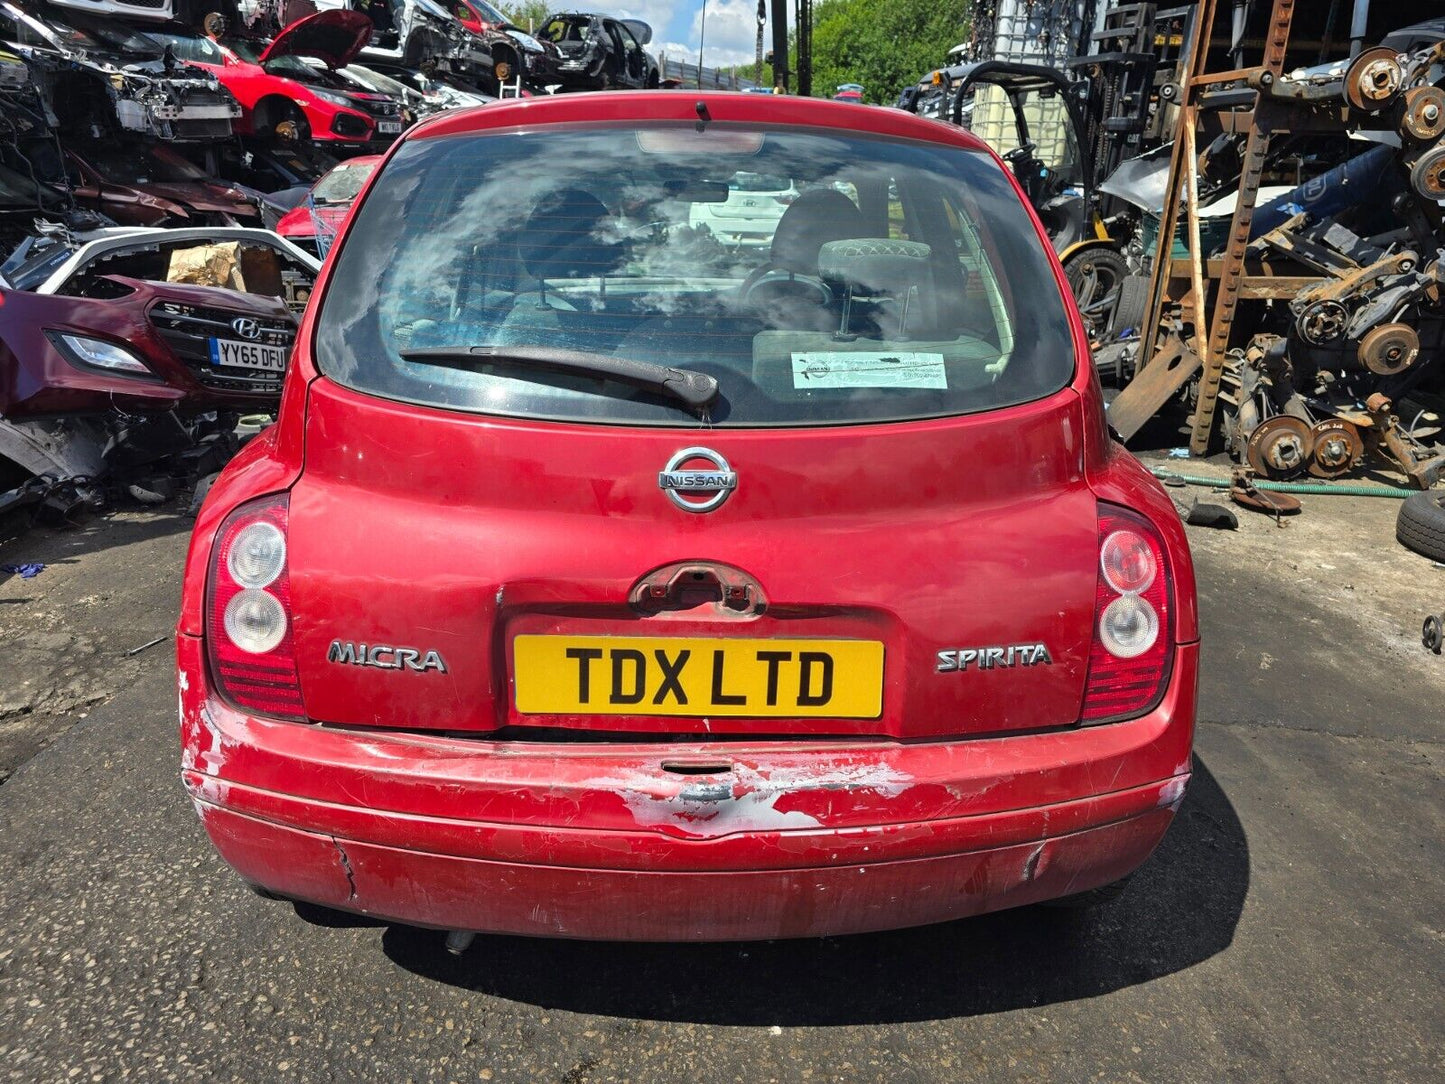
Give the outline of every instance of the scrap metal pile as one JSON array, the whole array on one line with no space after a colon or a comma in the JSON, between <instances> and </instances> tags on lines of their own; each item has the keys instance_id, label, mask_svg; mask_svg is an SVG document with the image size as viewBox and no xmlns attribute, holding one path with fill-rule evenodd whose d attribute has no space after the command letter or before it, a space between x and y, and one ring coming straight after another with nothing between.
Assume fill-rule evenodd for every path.
<instances>
[{"instance_id":1,"label":"scrap metal pile","mask_svg":"<svg viewBox=\"0 0 1445 1084\"><path fill-rule=\"evenodd\" d=\"M1316 276L1289 300L1260 311L1247 345L1230 351L1223 375L1221 423L1230 453L1267 478L1284 479L1305 473L1322 478L1340 478L1370 461L1388 463L1424 490L1445 475L1445 447L1435 442L1445 404L1445 366L1440 359L1445 337L1445 232L1440 201L1445 198L1445 90L1441 86L1445 40L1408 55L1388 46L1366 51L1339 76L1317 72L1292 79L1290 90L1320 105L1344 106L1341 130L1354 148L1362 138L1378 144L1256 210L1248 253L1288 276Z\"/></svg>"},{"instance_id":2,"label":"scrap metal pile","mask_svg":"<svg viewBox=\"0 0 1445 1084\"><path fill-rule=\"evenodd\" d=\"M575 12L549 17L533 35L483 0L459 0L445 7L423 0L0 0L0 510L36 504L62 516L125 494L158 500L219 467L276 407L300 313L309 297L327 244L382 151L413 123L439 111L538 93L660 85L658 63L643 50L652 33L644 22Z\"/></svg>"},{"instance_id":3,"label":"scrap metal pile","mask_svg":"<svg viewBox=\"0 0 1445 1084\"><path fill-rule=\"evenodd\" d=\"M1199 76L1179 119L1176 143L1124 163L1101 188L1138 206L1158 234L1136 250L1154 286L1138 329L1118 327L1100 343L1101 368L1114 370L1126 385L1111 405L1111 420L1126 439L1135 437L1152 417L1182 406L1191 414L1190 450L1198 456L1222 447L1253 475L1278 482L1306 474L1323 480L1388 468L1423 490L1445 476L1445 446L1436 441L1445 411L1445 218L1445 19L1404 28L1352 59L1276 74L1288 39L1287 10L1271 56L1261 68Z\"/></svg>"}]
</instances>

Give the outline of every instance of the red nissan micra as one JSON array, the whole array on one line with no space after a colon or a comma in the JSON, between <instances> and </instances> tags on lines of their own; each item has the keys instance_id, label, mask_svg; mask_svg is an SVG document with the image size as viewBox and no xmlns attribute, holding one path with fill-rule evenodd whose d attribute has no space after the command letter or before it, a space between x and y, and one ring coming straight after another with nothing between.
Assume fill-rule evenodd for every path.
<instances>
[{"instance_id":1,"label":"red nissan micra","mask_svg":"<svg viewBox=\"0 0 1445 1084\"><path fill-rule=\"evenodd\" d=\"M1189 781L1198 660L1195 584L1185 537L1169 498L1110 437L1082 326L1048 242L1003 164L967 132L900 112L794 98L645 92L538 99L443 115L410 131L372 177L336 243L297 340L278 423L248 446L211 489L190 548L177 645L183 780L211 840L244 880L270 894L447 930L644 941L809 937L923 924L1056 898L1101 899L1159 844ZM724 205L738 173L786 178L798 194L778 213L770 246L729 247L690 214L695 204Z\"/></svg>"}]
</instances>

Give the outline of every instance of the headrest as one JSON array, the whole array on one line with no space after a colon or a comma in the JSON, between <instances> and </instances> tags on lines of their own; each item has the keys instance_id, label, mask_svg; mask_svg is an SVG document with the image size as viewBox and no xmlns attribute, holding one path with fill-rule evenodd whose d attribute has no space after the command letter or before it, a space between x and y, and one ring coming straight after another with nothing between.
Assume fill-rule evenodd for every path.
<instances>
[{"instance_id":1,"label":"headrest","mask_svg":"<svg viewBox=\"0 0 1445 1084\"><path fill-rule=\"evenodd\" d=\"M529 216L519 243L520 256L529 274L538 279L577 278L602 275L615 268L621 256L621 243L607 238L606 230L610 213L599 198L583 190L565 189L551 193L540 200Z\"/></svg>"},{"instance_id":2,"label":"headrest","mask_svg":"<svg viewBox=\"0 0 1445 1084\"><path fill-rule=\"evenodd\" d=\"M915 285L924 285L928 280L931 247L924 243L885 238L854 238L822 244L818 258L818 272L821 278L845 282L872 294L900 294Z\"/></svg>"},{"instance_id":3,"label":"headrest","mask_svg":"<svg viewBox=\"0 0 1445 1084\"><path fill-rule=\"evenodd\" d=\"M771 260L776 265L796 273L810 275L817 275L819 251L825 243L858 236L864 232L864 217L850 198L836 190L820 189L803 193L787 209L778 222L771 246Z\"/></svg>"}]
</instances>

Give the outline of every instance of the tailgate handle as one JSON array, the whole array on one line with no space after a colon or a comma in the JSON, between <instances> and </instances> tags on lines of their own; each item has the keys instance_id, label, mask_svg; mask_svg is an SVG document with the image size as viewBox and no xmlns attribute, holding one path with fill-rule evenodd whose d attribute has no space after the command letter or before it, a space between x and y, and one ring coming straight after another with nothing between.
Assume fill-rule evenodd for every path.
<instances>
[{"instance_id":1,"label":"tailgate handle","mask_svg":"<svg viewBox=\"0 0 1445 1084\"><path fill-rule=\"evenodd\" d=\"M690 609L710 604L720 615L758 616L766 609L766 600L756 580L740 569L714 562L683 562L662 567L642 577L629 592L629 602L637 609L646 614Z\"/></svg>"}]
</instances>

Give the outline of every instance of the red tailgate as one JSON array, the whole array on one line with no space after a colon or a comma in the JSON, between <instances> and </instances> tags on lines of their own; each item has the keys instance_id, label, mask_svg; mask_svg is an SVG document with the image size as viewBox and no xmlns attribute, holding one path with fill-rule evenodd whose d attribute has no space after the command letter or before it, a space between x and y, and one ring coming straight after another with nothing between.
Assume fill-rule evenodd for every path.
<instances>
[{"instance_id":1,"label":"red tailgate","mask_svg":"<svg viewBox=\"0 0 1445 1084\"><path fill-rule=\"evenodd\" d=\"M296 639L307 713L320 721L462 731L562 726L618 733L933 736L1057 727L1077 721L1083 685L1098 565L1093 496L1082 482L1079 401L1069 390L1033 404L966 418L875 426L779 430L671 430L513 422L391 404L353 393L323 379L311 387L304 475L291 494L291 540ZM653 713L651 695L635 711L520 713L511 666L518 634L593 638L661 637L871 641L883 645L881 708L873 717L767 717L693 709L686 715ZM681 564L736 570L766 598L761 614L712 603L654 608L636 605L636 591L654 569ZM701 442L723 455L738 474L738 488L721 507L703 515L679 510L658 487L658 473L678 449ZM990 665L939 673L938 651L996 649ZM446 667L417 667L431 651ZM605 657L593 680L610 680ZM377 644L389 650L364 663Z\"/></svg>"}]
</instances>

